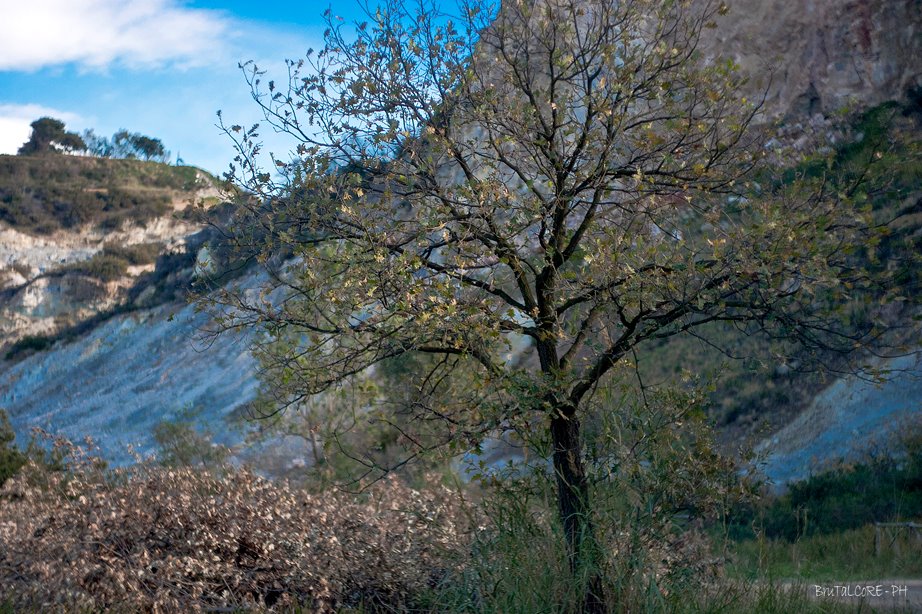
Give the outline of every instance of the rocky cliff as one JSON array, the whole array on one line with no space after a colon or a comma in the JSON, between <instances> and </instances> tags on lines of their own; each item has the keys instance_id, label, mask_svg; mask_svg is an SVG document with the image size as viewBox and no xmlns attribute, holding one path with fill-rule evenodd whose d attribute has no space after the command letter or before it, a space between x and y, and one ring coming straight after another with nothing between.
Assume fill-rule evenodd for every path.
<instances>
[{"instance_id":1,"label":"rocky cliff","mask_svg":"<svg viewBox=\"0 0 922 614\"><path fill-rule=\"evenodd\" d=\"M197 169L125 160L102 160L59 155L47 157L0 156L0 298L0 353L5 353L21 339L40 336L51 337L94 316L125 305L134 289L143 284L161 257L186 251L187 238L202 229L181 214L191 203L212 204L222 199L215 179Z\"/></svg>"},{"instance_id":2,"label":"rocky cliff","mask_svg":"<svg viewBox=\"0 0 922 614\"><path fill-rule=\"evenodd\" d=\"M21 439L28 436L30 427L37 426L78 439L88 434L98 439L109 457L118 462L130 461L126 444L133 443L141 453L150 451L152 426L190 408L201 410L200 420L214 426L218 442L238 441L241 434L228 431L223 419L252 398L256 388L255 365L246 350L246 337L225 336L211 344L198 340L210 317L187 304L185 294L194 275L204 237L202 224L186 213L190 205L212 206L224 198L215 178L197 169L126 160L101 160L59 155L33 158L5 156L0 159L0 391L0 408L6 408Z\"/></svg>"},{"instance_id":3,"label":"rocky cliff","mask_svg":"<svg viewBox=\"0 0 922 614\"><path fill-rule=\"evenodd\" d=\"M705 46L706 54L733 57L745 72L753 76L754 93L767 87L766 112L771 117L785 117L796 123L817 114L832 115L845 108L857 109L904 97L919 90L922 81L922 0L734 0L729 3L729 12L717 22L717 27L708 31Z\"/></svg>"}]
</instances>

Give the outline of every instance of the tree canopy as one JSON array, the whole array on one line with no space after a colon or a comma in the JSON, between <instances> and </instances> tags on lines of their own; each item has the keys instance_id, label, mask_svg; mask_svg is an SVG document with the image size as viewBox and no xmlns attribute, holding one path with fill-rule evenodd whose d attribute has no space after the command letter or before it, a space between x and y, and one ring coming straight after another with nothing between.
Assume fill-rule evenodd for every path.
<instances>
[{"instance_id":1,"label":"tree canopy","mask_svg":"<svg viewBox=\"0 0 922 614\"><path fill-rule=\"evenodd\" d=\"M86 145L81 137L76 133L66 131L64 122L50 117L42 117L31 123L32 132L30 138L18 151L18 155L27 155L81 151L86 149Z\"/></svg>"},{"instance_id":2,"label":"tree canopy","mask_svg":"<svg viewBox=\"0 0 922 614\"><path fill-rule=\"evenodd\" d=\"M91 130L85 131L84 136L88 151L93 155L100 157L114 158L141 159L149 161L168 162L170 154L165 148L161 140L138 133L133 133L121 128L110 138L98 136Z\"/></svg>"},{"instance_id":3,"label":"tree canopy","mask_svg":"<svg viewBox=\"0 0 922 614\"><path fill-rule=\"evenodd\" d=\"M331 16L324 49L288 64L288 83L269 81L254 63L245 66L249 83L269 125L296 138L296 160L277 160L271 173L260 167L258 127L226 126L241 151L230 174L262 199L244 209L233 230L238 245L264 264L269 279L260 293L225 291L211 297L225 307L225 327L260 326L264 334L256 349L278 406L288 408L364 374L385 361L410 354L427 357L416 379L401 382L411 399L406 403L367 408L366 416L392 427L413 455L438 448L463 452L491 434L508 430L542 431L551 443L560 514L575 566L588 555L581 546L593 533L580 426L588 400L603 380L650 344L718 322L842 355L875 334L847 327L831 312L841 291L872 283L851 257L872 235L870 217L853 190L831 190L821 177L788 182L754 181L763 157L752 123L759 106L743 93L744 80L731 60L702 56L698 42L727 7L718 2L540 0L503 3L499 10L474 1L452 20L429 3L388 1L353 30Z\"/></svg>"}]
</instances>

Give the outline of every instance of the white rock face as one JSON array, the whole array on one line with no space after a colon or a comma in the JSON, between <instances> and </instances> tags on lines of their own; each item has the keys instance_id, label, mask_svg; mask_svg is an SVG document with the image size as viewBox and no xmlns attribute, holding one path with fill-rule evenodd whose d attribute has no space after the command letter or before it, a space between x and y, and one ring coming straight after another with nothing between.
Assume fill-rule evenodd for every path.
<instances>
[{"instance_id":1,"label":"white rock face","mask_svg":"<svg viewBox=\"0 0 922 614\"><path fill-rule=\"evenodd\" d=\"M185 237L201 228L196 225L175 219L170 216L164 216L150 221L144 226L137 225L110 232L91 231L59 232L47 237L38 237L22 233L0 223L0 269L16 266L32 270L31 277L54 270L64 265L87 260L100 251L106 243L128 246L146 243L163 243L167 251L178 248L185 242Z\"/></svg>"},{"instance_id":2,"label":"white rock face","mask_svg":"<svg viewBox=\"0 0 922 614\"><path fill-rule=\"evenodd\" d=\"M11 421L22 442L34 425L79 440L88 435L98 440L107 458L118 464L132 462L126 444L135 444L142 453L153 452L152 428L159 422L175 416L182 408L202 408L198 419L209 426L219 443L235 444L243 437L225 418L254 397L258 386L255 362L247 350L248 336L225 334L212 343L203 343L198 333L211 320L208 314L196 311L192 305L172 304L126 316L114 317L74 343L56 345L52 350L31 355L17 364L0 362L0 406L9 412Z\"/></svg>"},{"instance_id":3,"label":"white rock face","mask_svg":"<svg viewBox=\"0 0 922 614\"><path fill-rule=\"evenodd\" d=\"M907 428L919 428L922 417L922 354L915 354L883 362L879 366L892 371L892 376L879 385L854 377L839 379L816 397L808 408L789 424L760 444L756 450L766 455L764 473L777 485L804 478L828 468L841 460L850 461L860 460L862 455L871 451L888 449L894 438Z\"/></svg>"},{"instance_id":4,"label":"white rock face","mask_svg":"<svg viewBox=\"0 0 922 614\"><path fill-rule=\"evenodd\" d=\"M12 312L29 318L36 319L77 316L82 312L94 313L110 306L116 293L111 287L118 284L107 284L96 280L67 276L61 277L41 277L15 293L0 313Z\"/></svg>"},{"instance_id":5,"label":"white rock face","mask_svg":"<svg viewBox=\"0 0 922 614\"><path fill-rule=\"evenodd\" d=\"M30 271L29 278L69 263L88 260L102 247L101 242L90 236L83 236L77 233L64 233L49 237L36 237L19 232L0 223L0 269L17 265L23 269Z\"/></svg>"},{"instance_id":6,"label":"white rock face","mask_svg":"<svg viewBox=\"0 0 922 614\"><path fill-rule=\"evenodd\" d=\"M0 298L0 348L28 335L49 334L60 328L115 306L138 275L153 270L153 264L128 267L126 278L107 283L76 275L46 275L67 265L88 260L103 250L105 244L128 246L150 243L160 243L162 252L173 252L184 249L186 237L200 229L197 225L165 216L150 221L144 225L134 225L110 232L90 231L59 232L49 237L38 237L25 234L0 224L0 278L0 291L7 290Z\"/></svg>"}]
</instances>

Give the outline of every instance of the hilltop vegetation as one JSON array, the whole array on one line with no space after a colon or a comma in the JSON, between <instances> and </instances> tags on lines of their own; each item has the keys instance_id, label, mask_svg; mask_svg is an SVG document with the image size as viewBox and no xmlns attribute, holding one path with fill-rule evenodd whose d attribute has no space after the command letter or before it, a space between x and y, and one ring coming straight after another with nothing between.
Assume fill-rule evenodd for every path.
<instances>
[{"instance_id":1,"label":"hilltop vegetation","mask_svg":"<svg viewBox=\"0 0 922 614\"><path fill-rule=\"evenodd\" d=\"M36 155L0 156L0 230L12 229L11 241L0 250L0 357L13 358L27 352L46 350L57 340L78 337L114 315L176 299L189 288L197 250L205 237L192 240L188 235L201 229L202 218L194 219L200 205L210 206L220 201L217 179L195 167L168 165L160 162L70 155L55 151Z\"/></svg>"},{"instance_id":2,"label":"hilltop vegetation","mask_svg":"<svg viewBox=\"0 0 922 614\"><path fill-rule=\"evenodd\" d=\"M39 156L0 156L0 221L24 233L36 235L49 235L59 230L70 230L88 226L106 230L114 229L129 221L141 224L170 212L173 200L191 200L190 193L217 182L201 170L193 167L134 160L55 155Z\"/></svg>"}]
</instances>

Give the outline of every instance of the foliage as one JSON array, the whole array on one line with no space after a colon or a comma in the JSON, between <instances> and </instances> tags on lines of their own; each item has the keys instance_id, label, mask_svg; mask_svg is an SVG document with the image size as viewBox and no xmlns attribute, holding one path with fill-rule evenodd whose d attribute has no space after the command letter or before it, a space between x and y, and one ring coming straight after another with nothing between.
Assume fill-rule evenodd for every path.
<instances>
[{"instance_id":1,"label":"foliage","mask_svg":"<svg viewBox=\"0 0 922 614\"><path fill-rule=\"evenodd\" d=\"M195 419L201 410L189 407L182 410L174 419L161 421L153 428L153 437L158 449L157 457L159 462L166 467L199 467L212 468L224 466L231 451L225 447L212 442L213 433L197 425Z\"/></svg>"},{"instance_id":2,"label":"foliage","mask_svg":"<svg viewBox=\"0 0 922 614\"><path fill-rule=\"evenodd\" d=\"M490 521L471 516L454 493L431 483L416 491L391 478L357 496L335 491L313 495L227 467L217 474L187 467L169 469L142 463L130 469L109 470L84 447L53 437L51 451L34 448L27 466L0 490L0 611L96 611L100 610L207 611L240 609L250 611L350 611L529 612L580 608L582 576L573 583L554 510L554 478L548 473L482 481L481 499ZM631 502L624 490L637 476L625 471L625 482L600 483L595 487L599 516L607 527L624 527L605 533L607 595L619 595L614 610L657 612L850 612L849 606L810 600L799 586L763 580L749 583L749 564L774 577L862 578L865 570L918 572L918 557L890 555L877 560L866 555L873 541L867 531L799 543L794 550L770 543L732 550L731 580L725 579L702 531L670 505L657 509L654 492L644 486L636 492L651 499ZM615 520L631 508L642 515L635 523ZM656 530L643 509L669 524L666 531ZM685 436L673 429L669 445L652 447L667 451ZM685 478L677 472L666 492L681 486ZM634 459L642 470L653 449ZM851 567L828 567L835 557ZM650 474L651 481L670 476Z\"/></svg>"},{"instance_id":3,"label":"foliage","mask_svg":"<svg viewBox=\"0 0 922 614\"><path fill-rule=\"evenodd\" d=\"M906 342L910 347L918 343L917 328L909 325L922 299L922 191L922 132L918 118L912 116L909 104L884 103L843 119L842 135L827 156L820 156L810 149L802 153L790 152L791 166L779 176L766 170L758 180L767 185L776 181L793 182L804 176L822 178L833 191L853 190L857 179L863 181L858 193L873 210L873 223L887 226L872 244L852 247L857 267L867 270L882 282L862 289L854 288L841 299L841 316L857 329L877 321L892 331L889 352ZM828 380L811 368L809 355L815 348L797 348L783 340L747 335L731 324L718 322L698 328L693 336L674 337L649 346L638 358L643 378L650 381L671 381L686 370L701 374L720 374L721 385L711 394L711 416L732 435L761 436L765 429L784 424L807 405Z\"/></svg>"},{"instance_id":4,"label":"foliage","mask_svg":"<svg viewBox=\"0 0 922 614\"><path fill-rule=\"evenodd\" d=\"M119 157L136 157L148 160L153 160L164 161L168 156L162 143L159 139L148 137L138 133L130 133L125 130L120 130L113 135L113 143L115 151L118 153L125 152Z\"/></svg>"},{"instance_id":5,"label":"foliage","mask_svg":"<svg viewBox=\"0 0 922 614\"><path fill-rule=\"evenodd\" d=\"M555 512L556 479L539 448L550 443L531 442L539 454L526 448L524 461L505 468L481 462L479 479L483 492L483 509L489 525L475 538L473 559L461 578L447 587L445 598L451 611L535 612L556 604L560 611L580 611L587 584L596 576L601 576L611 611L682 611L690 597L721 580L721 560L711 554L711 543L701 528L723 517L733 504L752 495L730 460L716 453L710 432L702 422L701 405L705 390L646 389L646 402L635 396L633 387L625 383L600 390L594 398L586 425L587 457L598 538L597 569L578 569L575 580L567 573L568 557ZM531 464L531 471L525 471L522 463Z\"/></svg>"},{"instance_id":6,"label":"foliage","mask_svg":"<svg viewBox=\"0 0 922 614\"><path fill-rule=\"evenodd\" d=\"M5 359L9 360L26 352L39 352L49 348L53 345L55 339L51 337L42 335L26 335L11 345L5 355Z\"/></svg>"},{"instance_id":7,"label":"foliage","mask_svg":"<svg viewBox=\"0 0 922 614\"><path fill-rule=\"evenodd\" d=\"M43 117L31 123L32 132L30 138L18 151L18 155L35 155L61 152L72 152L86 150L86 144L78 134L66 131L64 122L50 117Z\"/></svg>"},{"instance_id":8,"label":"foliage","mask_svg":"<svg viewBox=\"0 0 922 614\"><path fill-rule=\"evenodd\" d=\"M768 497L758 505L749 505L738 508L729 520L731 535L738 539L763 535L767 538L794 542L800 538L844 532L877 522L913 521L922 518L922 436L919 426L922 422L918 418L901 424L903 432L892 446L868 457L862 462L844 464L790 485L784 495Z\"/></svg>"},{"instance_id":9,"label":"foliage","mask_svg":"<svg viewBox=\"0 0 922 614\"><path fill-rule=\"evenodd\" d=\"M559 511L574 570L585 563L593 516L581 429L592 394L620 366L668 337L692 335L713 322L730 322L744 334L783 339L822 366L849 368L846 357L883 332L872 318L856 323L839 309L848 294L879 283L855 261L854 252L880 240L858 176L850 185L835 188L811 173L758 185L749 181L763 156L750 123L758 108L741 93L742 80L733 62L697 56L700 33L727 10L723 3L568 1L504 3L498 10L481 3L465 4L461 18L452 22L427 1L414 6L391 0L353 31L330 19L324 50L289 64L289 83L279 85L250 63L244 69L269 125L298 139L298 160L276 162L278 176L259 167L258 127L226 126L240 150L231 176L262 199L246 203L232 231L240 250L264 264L269 279L260 293L221 292L209 299L227 307L225 328L259 325L265 334L256 347L272 394L283 408L339 385L396 356L417 352L434 357L428 367L400 384L410 398L398 404L372 399L356 422L389 429L412 457L436 450L451 454L477 447L491 433L514 432L525 440L543 431L558 482ZM368 470L389 470L370 461Z\"/></svg>"},{"instance_id":10,"label":"foliage","mask_svg":"<svg viewBox=\"0 0 922 614\"><path fill-rule=\"evenodd\" d=\"M126 244L111 243L105 244L103 248L102 253L124 260L129 265L135 266L151 264L155 263L163 248L161 244L154 242L148 243Z\"/></svg>"},{"instance_id":11,"label":"foliage","mask_svg":"<svg viewBox=\"0 0 922 614\"><path fill-rule=\"evenodd\" d=\"M105 158L140 159L165 163L169 161L170 152L166 150L160 139L149 137L139 133L132 133L122 128L110 138L98 136L91 130L86 131L83 136L87 144L87 149L92 155Z\"/></svg>"},{"instance_id":12,"label":"foliage","mask_svg":"<svg viewBox=\"0 0 922 614\"><path fill-rule=\"evenodd\" d=\"M95 278L103 282L110 282L118 280L126 276L127 272L128 261L118 256L101 251L88 260L73 263L62 268L60 271L65 272L71 272Z\"/></svg>"},{"instance_id":13,"label":"foliage","mask_svg":"<svg viewBox=\"0 0 922 614\"><path fill-rule=\"evenodd\" d=\"M25 464L26 458L24 454L15 446L15 434L9 421L8 415L4 409L0 408L0 488L10 478L16 474L21 467Z\"/></svg>"},{"instance_id":14,"label":"foliage","mask_svg":"<svg viewBox=\"0 0 922 614\"><path fill-rule=\"evenodd\" d=\"M391 431L381 439L405 446L406 457L392 464L370 455L361 458L364 472L387 472L420 455L464 453L498 432L544 443L542 456L553 463L559 511L572 574L589 573L582 608L602 612L606 601L599 531L586 449L593 394L619 371L668 338L692 336L719 322L771 340L777 358L810 362L810 368L854 369L854 351L880 341L888 324L864 311L842 309L850 296L885 289L881 301L895 298L886 269L866 268L856 255L875 248L888 225L876 220L859 171L837 185L810 171L774 180L750 123L759 109L741 93L743 82L732 61L702 60L696 50L702 31L727 10L723 3L572 2L465 4L458 26L426 1L414 6L391 0L353 31L329 18L325 47L303 60L289 62L289 82L280 86L251 63L243 69L270 126L297 139L297 160L276 162L277 176L259 167L258 127L226 126L240 152L229 175L261 199L247 201L230 232L243 254L264 264L268 279L259 293L225 289L207 299L225 308L220 325L229 330L256 325L264 334L254 348L263 366L265 388L280 408L295 407L408 353L430 357L397 384L398 393L370 396L349 427ZM664 498L708 487L710 478L694 466L683 489ZM639 394L654 407L675 401L646 389L638 373ZM653 440L664 423L625 423Z\"/></svg>"},{"instance_id":15,"label":"foliage","mask_svg":"<svg viewBox=\"0 0 922 614\"><path fill-rule=\"evenodd\" d=\"M88 226L112 230L124 223L144 223L171 211L170 202L178 198L189 198L189 192L199 187L195 176L202 171L189 167L179 167L128 160L113 160L67 156L0 156L0 221L22 232L30 234L48 235L62 229L73 229Z\"/></svg>"},{"instance_id":16,"label":"foliage","mask_svg":"<svg viewBox=\"0 0 922 614\"><path fill-rule=\"evenodd\" d=\"M162 246L157 243L149 243L130 245L119 245L110 243L103 246L102 250L93 255L90 259L69 264L57 269L54 273L75 273L95 278L103 282L111 282L124 278L128 273L128 267L133 266L151 264L157 260Z\"/></svg>"},{"instance_id":17,"label":"foliage","mask_svg":"<svg viewBox=\"0 0 922 614\"><path fill-rule=\"evenodd\" d=\"M421 491L412 490L392 479L378 484L361 496L332 492L314 496L231 468L221 477L191 468L168 469L141 465L129 470L102 471L84 449L59 439L55 445L65 451L63 471L53 471L32 462L0 491L0 591L18 609L186 611L265 607L287 611L295 605L323 613L357 606L369 611L406 611L429 586L454 569L468 522L457 502L445 489L433 486Z\"/></svg>"}]
</instances>

